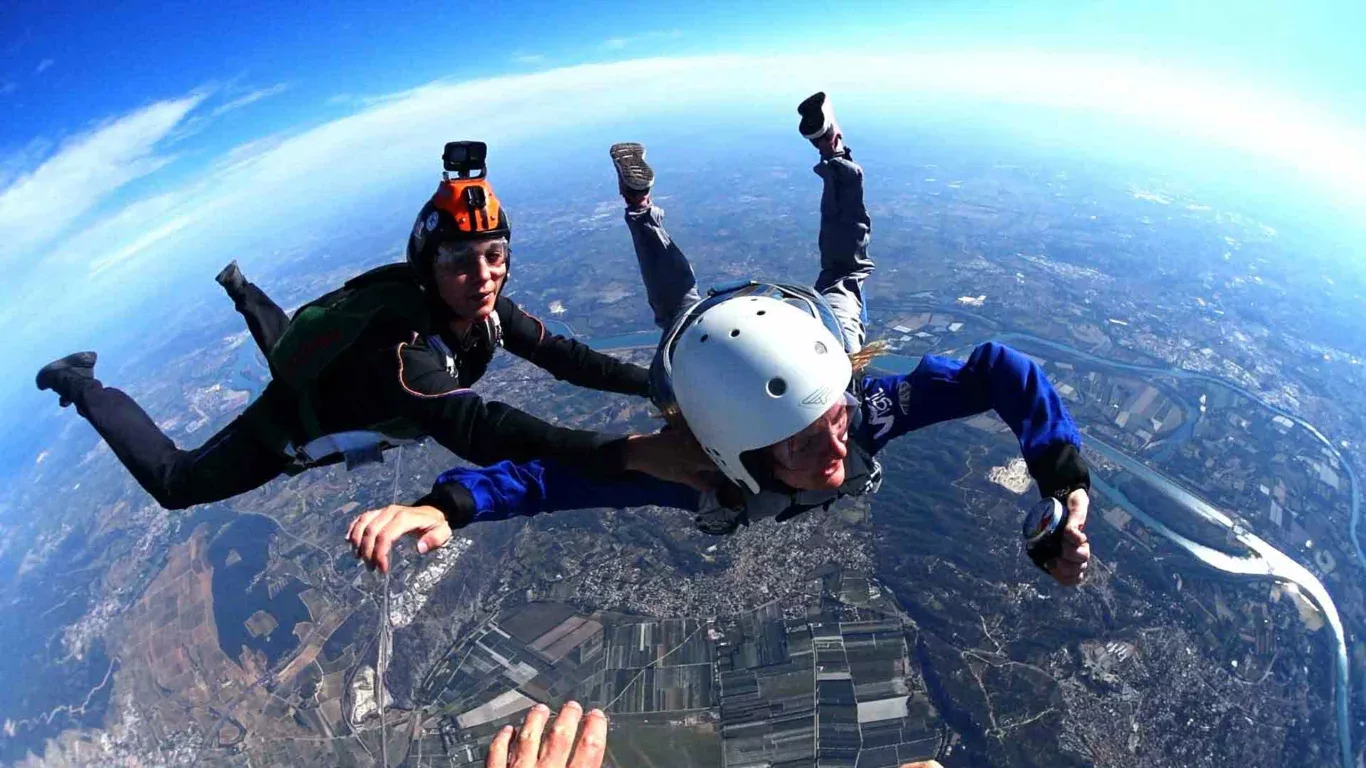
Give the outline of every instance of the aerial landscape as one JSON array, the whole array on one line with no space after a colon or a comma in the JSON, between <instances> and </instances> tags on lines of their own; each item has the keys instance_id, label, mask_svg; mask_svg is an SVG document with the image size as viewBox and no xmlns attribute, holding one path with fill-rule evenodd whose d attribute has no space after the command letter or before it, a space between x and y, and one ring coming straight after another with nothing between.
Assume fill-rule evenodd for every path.
<instances>
[{"instance_id":1,"label":"aerial landscape","mask_svg":"<svg viewBox=\"0 0 1366 768\"><path fill-rule=\"evenodd\" d=\"M0 507L0 764L20 766L483 766L490 739L539 703L601 708L610 719L606 762L616 766L897 766L924 759L952 766L1343 766L1366 760L1366 535L1358 530L1366 440L1366 283L1351 205L1334 189L1278 206L1267 191L1299 171L1253 171L1205 177L1180 162L1206 150L1155 158L1160 130L1106 155L1081 123L1039 117L1040 104L898 102L896 77L863 84L849 60L811 83L755 55L750 76L771 78L773 94L728 87L707 95L691 79L734 71L729 53L683 65L648 59L636 37L619 59L575 61L560 81L553 60L504 73L487 130L426 115L426 102L469 99L492 72L413 76L396 95L361 98L211 167L229 186L276 179L286 151L336 140L366 170L423 145L371 190L337 173L336 194L351 206L328 220L294 207L304 180L259 200L235 190L203 203L261 224L206 223L182 265L152 239L83 277L91 296L38 301L14 294L5 322L10 352ZM489 175L514 217L508 295L548 330L647 367L657 342L606 147L615 140L645 140L657 176L653 195L705 288L740 279L809 283L819 270L817 154L796 132L796 101L821 86L838 98L847 142L864 170L876 271L867 283L868 338L887 344L873 369L906 374L927 354L961 358L988 340L1010 345L1042 367L1079 426L1090 474L1090 574L1078 588L1057 585L1025 556L1018 526L1037 493L1009 427L991 411L912 433L883 449L881 490L783 521L762 520L723 537L700 532L684 509L575 510L469 525L428 555L403 541L387 576L359 563L344 536L357 513L419 498L459 459L431 439L387 451L380 463L320 468L189 510L166 510L144 491L85 421L31 384L38 365L75 349L99 348L102 379L129 392L180 445L199 445L261 396L272 370L212 276L230 259L289 311L375 266L404 261L403 243L436 175L440 144L459 137L489 141ZM622 434L655 432L665 423L648 399L581 389L501 351L474 391L560 425ZM11 206L63 153L60 142L0 166L0 239L5 260L47 248ZM546 93L573 86L603 102L596 118L561 130ZM22 311L68 313L89 303L90 318L37 339ZM672 84L682 107L653 92L631 105L614 88ZM207 115L236 93L224 85L184 109ZM190 143L128 160L153 164L206 150ZM143 212L112 207L104 230L108 236ZM71 268L75 246L53 247L54 273ZM10 31L47 28L44 21L11 19ZM360 124L373 136L333 139ZM191 214L167 207L153 221Z\"/></svg>"}]
</instances>

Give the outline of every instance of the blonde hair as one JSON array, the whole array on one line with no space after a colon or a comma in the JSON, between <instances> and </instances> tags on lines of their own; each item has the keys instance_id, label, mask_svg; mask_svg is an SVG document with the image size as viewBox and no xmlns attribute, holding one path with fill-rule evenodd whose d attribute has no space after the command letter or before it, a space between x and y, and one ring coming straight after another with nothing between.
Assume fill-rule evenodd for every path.
<instances>
[{"instance_id":1,"label":"blonde hair","mask_svg":"<svg viewBox=\"0 0 1366 768\"><path fill-rule=\"evenodd\" d=\"M854 372L858 373L867 368L875 358L888 352L890 345L885 340L876 340L868 343L858 350L848 354Z\"/></svg>"}]
</instances>

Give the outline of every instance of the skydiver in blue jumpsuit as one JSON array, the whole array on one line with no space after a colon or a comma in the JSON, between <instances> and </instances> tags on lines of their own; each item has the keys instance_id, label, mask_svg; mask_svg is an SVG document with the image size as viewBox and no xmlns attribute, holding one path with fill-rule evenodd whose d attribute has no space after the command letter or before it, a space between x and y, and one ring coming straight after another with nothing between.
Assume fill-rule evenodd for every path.
<instances>
[{"instance_id":1,"label":"skydiver in blue jumpsuit","mask_svg":"<svg viewBox=\"0 0 1366 768\"><path fill-rule=\"evenodd\" d=\"M820 237L821 271L813 288L748 284L699 295L691 266L662 226L662 211L650 203L654 175L639 144L614 144L612 154L648 299L664 334L651 371L651 395L675 427L690 429L726 478L708 493L639 474L605 482L557 461L503 462L484 468L458 467L441 474L431 492L413 506L396 505L357 516L347 534L360 557L386 570L392 542L405 535L418 536L420 553L444 543L452 530L471 523L571 509L664 506L693 510L698 529L722 535L767 517L783 521L814 508L828 509L838 498L876 492L883 472L874 456L893 439L933 424L994 410L1018 438L1022 454L1042 496L1059 498L1070 512L1061 555L1046 568L1062 585L1081 583L1091 555L1084 529L1088 506L1089 472L1081 455L1078 429L1039 365L1000 343L979 344L964 362L927 354L910 374L874 376L860 372L873 350L864 349L866 316L862 284L875 268L867 252L871 224L863 202L863 169L852 159L827 98L821 92L802 102L800 131L822 155L814 171L823 181Z\"/></svg>"}]
</instances>

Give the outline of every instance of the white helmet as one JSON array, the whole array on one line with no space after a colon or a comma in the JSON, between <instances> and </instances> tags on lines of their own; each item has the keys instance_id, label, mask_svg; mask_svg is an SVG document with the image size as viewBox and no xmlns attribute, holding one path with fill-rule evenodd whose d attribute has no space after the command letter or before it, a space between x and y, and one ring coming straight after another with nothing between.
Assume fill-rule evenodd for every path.
<instances>
[{"instance_id":1,"label":"white helmet","mask_svg":"<svg viewBox=\"0 0 1366 768\"><path fill-rule=\"evenodd\" d=\"M812 425L835 402L842 398L852 376L852 367L843 343L812 313L780 299L740 293L706 307L681 330L668 357L673 394L683 418L705 450L727 477L759 493L759 483L742 464L740 454L777 443Z\"/></svg>"}]
</instances>

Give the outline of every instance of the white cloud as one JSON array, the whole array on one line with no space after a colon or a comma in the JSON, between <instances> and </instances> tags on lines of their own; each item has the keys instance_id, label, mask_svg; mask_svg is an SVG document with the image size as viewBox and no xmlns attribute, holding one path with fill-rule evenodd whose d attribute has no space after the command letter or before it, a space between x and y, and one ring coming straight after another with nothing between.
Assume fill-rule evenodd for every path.
<instances>
[{"instance_id":1,"label":"white cloud","mask_svg":"<svg viewBox=\"0 0 1366 768\"><path fill-rule=\"evenodd\" d=\"M266 98L285 92L290 87L285 82L250 92L218 106L211 111L210 116L217 117L225 113L248 106Z\"/></svg>"},{"instance_id":2,"label":"white cloud","mask_svg":"<svg viewBox=\"0 0 1366 768\"><path fill-rule=\"evenodd\" d=\"M177 217L141 235L115 252L104 254L89 263L89 275L93 278L100 273L134 258L192 224L196 217L188 213Z\"/></svg>"},{"instance_id":3,"label":"white cloud","mask_svg":"<svg viewBox=\"0 0 1366 768\"><path fill-rule=\"evenodd\" d=\"M662 39L677 40L684 36L682 31L677 29L669 30L655 30L643 33L637 36L627 37L616 36L603 41L603 47L609 50L619 50L645 40L657 41Z\"/></svg>"},{"instance_id":4,"label":"white cloud","mask_svg":"<svg viewBox=\"0 0 1366 768\"><path fill-rule=\"evenodd\" d=\"M360 101L359 112L292 136L269 136L235 147L214 163L213 183L176 191L184 210L144 209L155 216L122 240L104 239L110 260L86 257L103 272L115 265L158 260L189 224L180 217L204 217L207 210L229 212L206 224L226 239L302 212L323 216L315 199L297 192L323 176L329 179L328 205L334 213L345 212L349 199L410 177L431 161L432 148L447 139L452 122L477 112L481 135L496 136L503 147L589 119L600 125L730 100L744 105L747 114L772 113L775 120L788 119L791 105L816 86L837 92L837 99L874 97L889 111L927 96L977 102L1005 102L1097 111L1187 137L1196 136L1281 161L1326 181L1366 178L1366 142L1361 134L1299 104L1252 89L1202 79L1192 73L1144 66L1119 59L1036 54L954 52L887 56L783 57L716 56L589 65L469 82L440 82ZM339 157L347 158L346 174L333 173ZM17 218L4 216L4 198L0 196L0 223ZM821 72L820 83L811 82L810 72ZM196 239L205 237L203 226L194 228ZM39 208L29 205L25 220ZM167 230L166 220L181 222Z\"/></svg>"},{"instance_id":5,"label":"white cloud","mask_svg":"<svg viewBox=\"0 0 1366 768\"><path fill-rule=\"evenodd\" d=\"M201 100L201 95L159 102L101 126L67 142L33 171L20 176L0 192L0 267L21 253L41 245L64 230L121 187L164 166L171 158L156 152L157 144L172 131Z\"/></svg>"},{"instance_id":6,"label":"white cloud","mask_svg":"<svg viewBox=\"0 0 1366 768\"><path fill-rule=\"evenodd\" d=\"M540 63L544 61L546 57L542 54L522 54L514 57L514 62L522 64L531 64Z\"/></svg>"},{"instance_id":7,"label":"white cloud","mask_svg":"<svg viewBox=\"0 0 1366 768\"><path fill-rule=\"evenodd\" d=\"M37 65L34 71L34 75L40 75L45 71L55 64L55 60L50 58L43 58Z\"/></svg>"},{"instance_id":8,"label":"white cloud","mask_svg":"<svg viewBox=\"0 0 1366 768\"><path fill-rule=\"evenodd\" d=\"M226 151L190 183L164 190L90 223L71 207L84 205L166 161L154 151L159 137L174 129L201 97L165 102L137 112L70 142L28 176L0 192L0 254L20 249L43 267L1 289L0 304L40 327L54 319L96 326L111 292L124 305L191 272L205 273L266 235L272 248L287 249L329 232L340 217L357 215L356 202L402 189L433 165L435 148L451 137L452 126L477 125L477 135L496 138L498 156L571 127L582 132L672 113L731 113L736 121L793 121L795 103L816 87L832 91L838 103L900 116L931 100L1020 104L1099 113L1184 143L1192 137L1280 162L1363 206L1366 202L1354 185L1366 175L1366 134L1312 107L1263 90L1112 57L958 52L867 56L715 56L597 64L467 82L439 82L360 102L356 113L297 133L266 136ZM42 254L33 244L79 220L60 250ZM87 279L54 297L48 287L77 271ZM312 194L325 178L326 195Z\"/></svg>"},{"instance_id":9,"label":"white cloud","mask_svg":"<svg viewBox=\"0 0 1366 768\"><path fill-rule=\"evenodd\" d=\"M238 170L247 164L255 161L280 145L285 139L285 134L272 134L240 144L227 151L224 155L215 162L212 173L219 174Z\"/></svg>"},{"instance_id":10,"label":"white cloud","mask_svg":"<svg viewBox=\"0 0 1366 768\"><path fill-rule=\"evenodd\" d=\"M27 145L20 148L10 150L0 156L0 191L9 186L15 179L38 165L52 147L52 142L42 137L38 137L29 141Z\"/></svg>"},{"instance_id":11,"label":"white cloud","mask_svg":"<svg viewBox=\"0 0 1366 768\"><path fill-rule=\"evenodd\" d=\"M12 93L17 90L17 84L13 81L6 80L0 83L0 95L7 95Z\"/></svg>"}]
</instances>

